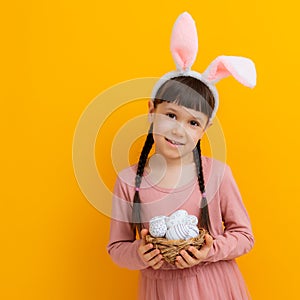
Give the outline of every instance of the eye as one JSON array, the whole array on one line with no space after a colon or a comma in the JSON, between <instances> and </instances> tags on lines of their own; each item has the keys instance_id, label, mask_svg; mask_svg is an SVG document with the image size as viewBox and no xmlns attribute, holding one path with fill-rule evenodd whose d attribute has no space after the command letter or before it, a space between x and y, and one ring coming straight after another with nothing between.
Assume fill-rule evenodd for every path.
<instances>
[{"instance_id":1,"label":"eye","mask_svg":"<svg viewBox=\"0 0 300 300\"><path fill-rule=\"evenodd\" d=\"M201 124L197 121L194 120L190 121L190 124L193 126L197 127L201 127Z\"/></svg>"},{"instance_id":2,"label":"eye","mask_svg":"<svg viewBox=\"0 0 300 300\"><path fill-rule=\"evenodd\" d=\"M167 113L166 115L170 118L172 119L176 119L176 115L172 113Z\"/></svg>"}]
</instances>

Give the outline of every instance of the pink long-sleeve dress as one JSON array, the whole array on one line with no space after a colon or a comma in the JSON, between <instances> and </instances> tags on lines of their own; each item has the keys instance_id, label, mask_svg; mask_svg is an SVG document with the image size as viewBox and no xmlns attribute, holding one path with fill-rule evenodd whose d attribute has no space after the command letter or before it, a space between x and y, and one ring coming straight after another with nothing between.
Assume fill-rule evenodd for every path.
<instances>
[{"instance_id":1,"label":"pink long-sleeve dress","mask_svg":"<svg viewBox=\"0 0 300 300\"><path fill-rule=\"evenodd\" d=\"M165 262L160 269L155 270L145 264L139 256L137 251L141 241L135 237L130 225L132 210L136 165L125 169L119 173L115 186L114 193L110 235L110 239L107 249L113 261L121 267L140 271L139 290L139 299L144 300L225 300L236 300L251 299L248 291L235 259L251 250L254 240L249 217L242 201L240 193L229 166L224 163L212 158L201 156L211 223L211 229L210 233L214 239L213 244L205 260L199 264L190 268L179 269L175 266ZM186 184L172 189L159 187L145 173L140 190L141 206L142 217L144 226L148 228L150 218L160 215L167 216L179 209L185 209L190 214L198 216L201 199L201 194L196 178Z\"/></svg>"}]
</instances>

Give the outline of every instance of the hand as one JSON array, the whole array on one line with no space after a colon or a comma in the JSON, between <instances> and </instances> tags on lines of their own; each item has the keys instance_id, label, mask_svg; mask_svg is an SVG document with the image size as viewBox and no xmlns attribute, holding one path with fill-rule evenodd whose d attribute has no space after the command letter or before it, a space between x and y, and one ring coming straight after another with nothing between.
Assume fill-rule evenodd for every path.
<instances>
[{"instance_id":1,"label":"hand","mask_svg":"<svg viewBox=\"0 0 300 300\"><path fill-rule=\"evenodd\" d=\"M204 243L200 250L198 250L194 247L192 246L188 248L188 251L194 255L192 257L187 251L183 250L180 252L181 256L177 256L176 258L175 265L180 269L188 268L196 265L203 261L207 256L209 251L213 244L213 239L209 234L205 234L205 245Z\"/></svg>"},{"instance_id":2,"label":"hand","mask_svg":"<svg viewBox=\"0 0 300 300\"><path fill-rule=\"evenodd\" d=\"M148 229L142 229L141 234L141 243L138 249L138 253L141 258L147 265L152 267L154 269L158 269L163 265L164 261L159 249L153 249L153 244L149 243L150 244L146 244L146 242L145 238L148 233Z\"/></svg>"}]
</instances>

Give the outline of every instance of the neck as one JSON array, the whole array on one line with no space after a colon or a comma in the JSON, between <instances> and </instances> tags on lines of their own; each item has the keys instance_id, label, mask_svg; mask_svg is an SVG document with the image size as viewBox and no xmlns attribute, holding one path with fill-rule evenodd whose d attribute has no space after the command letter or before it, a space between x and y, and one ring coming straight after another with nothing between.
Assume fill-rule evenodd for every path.
<instances>
[{"instance_id":1,"label":"neck","mask_svg":"<svg viewBox=\"0 0 300 300\"><path fill-rule=\"evenodd\" d=\"M157 185L164 187L171 187L184 185L191 181L196 175L196 168L193 159L185 160L182 159L178 160L166 160L163 156L158 154L153 154L149 159L146 166L147 171L150 177L152 182L153 182Z\"/></svg>"},{"instance_id":2,"label":"neck","mask_svg":"<svg viewBox=\"0 0 300 300\"><path fill-rule=\"evenodd\" d=\"M158 153L156 153L150 158L154 161L152 162L156 162L159 164L163 163L164 166L169 169L180 169L187 165L190 165L194 163L194 160L193 153L189 153L189 154L179 158L173 158L175 159L170 158L166 158L160 154Z\"/></svg>"}]
</instances>

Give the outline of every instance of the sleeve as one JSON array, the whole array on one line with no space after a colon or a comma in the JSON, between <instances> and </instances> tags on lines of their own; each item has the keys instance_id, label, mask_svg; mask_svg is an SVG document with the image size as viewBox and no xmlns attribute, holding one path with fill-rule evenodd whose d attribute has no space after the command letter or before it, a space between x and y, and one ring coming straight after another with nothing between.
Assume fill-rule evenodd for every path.
<instances>
[{"instance_id":1,"label":"sleeve","mask_svg":"<svg viewBox=\"0 0 300 300\"><path fill-rule=\"evenodd\" d=\"M222 219L224 226L224 230L223 234L216 236L213 242L213 244L204 262L215 262L221 260L230 260L238 257L250 251L254 244L254 239L248 214L245 208L238 188L231 171L230 167L226 165L223 179L220 185L220 189L219 191Z\"/></svg>"},{"instance_id":2,"label":"sleeve","mask_svg":"<svg viewBox=\"0 0 300 300\"><path fill-rule=\"evenodd\" d=\"M115 185L113 197L112 209L112 213L110 227L110 239L107 248L107 250L112 259L118 266L129 269L134 270L139 270L144 269L148 267L143 261L140 257L138 253L138 248L142 240L136 240L135 235L132 229L130 224L132 208L130 200L130 195L125 183L118 177Z\"/></svg>"}]
</instances>

